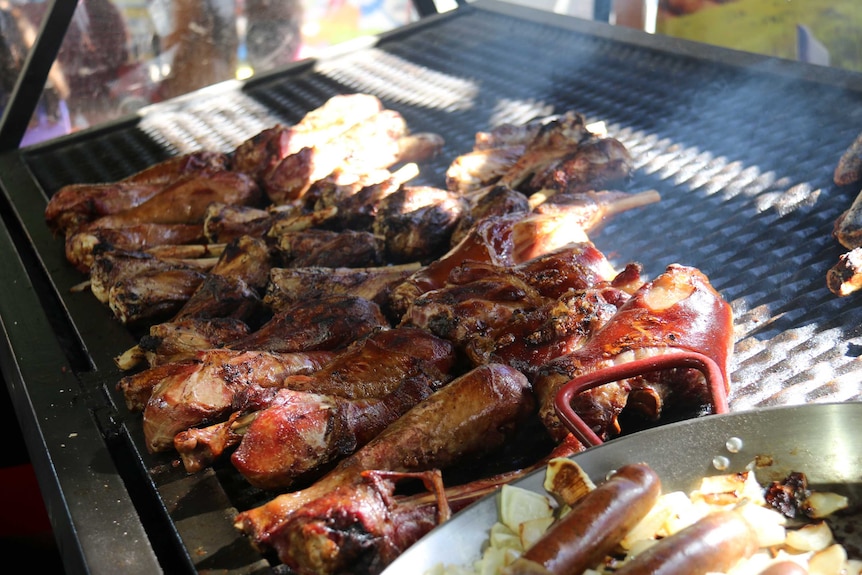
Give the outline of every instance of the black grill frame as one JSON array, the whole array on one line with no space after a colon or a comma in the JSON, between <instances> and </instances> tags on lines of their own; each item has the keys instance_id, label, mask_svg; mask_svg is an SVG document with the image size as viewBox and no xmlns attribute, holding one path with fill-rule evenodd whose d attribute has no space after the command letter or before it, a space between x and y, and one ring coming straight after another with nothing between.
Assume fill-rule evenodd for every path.
<instances>
[{"instance_id":1,"label":"black grill frame","mask_svg":"<svg viewBox=\"0 0 862 575\"><path fill-rule=\"evenodd\" d=\"M114 387L121 375L112 358L138 341L136 335L120 325L90 294L72 291L84 278L64 261L61 243L44 226L43 212L50 195L65 183L115 180L172 155L198 148L227 150L275 122L290 123L337 93L370 92L404 115L413 131L435 131L447 138L445 152L424 168L417 183L442 186L445 169L454 157L471 149L475 132L505 121L515 122L572 109L606 123L610 134L623 141L635 156L636 173L627 190L659 190L661 203L615 217L592 239L618 265L637 260L652 277L674 261L701 268L735 309L736 333L731 409L737 411L777 405L862 399L862 308L857 295L838 299L825 288L825 274L843 250L830 235L833 223L859 191L835 186L830 177L840 155L862 128L862 78L858 74L726 50L484 0L380 36L375 44L345 46L325 59L296 65L243 83L227 83L146 109L141 115L0 156L4 228L0 249L12 290L0 296L0 314L6 337L0 358L70 572L140 571L253 573L277 570L232 529L232 513L265 500L266 495L247 487L227 468L215 468L190 478L166 456L152 457L143 448L139 416L127 413ZM101 508L100 481L117 505L113 510ZM81 439L80 453L69 455L70 433Z\"/></svg>"}]
</instances>

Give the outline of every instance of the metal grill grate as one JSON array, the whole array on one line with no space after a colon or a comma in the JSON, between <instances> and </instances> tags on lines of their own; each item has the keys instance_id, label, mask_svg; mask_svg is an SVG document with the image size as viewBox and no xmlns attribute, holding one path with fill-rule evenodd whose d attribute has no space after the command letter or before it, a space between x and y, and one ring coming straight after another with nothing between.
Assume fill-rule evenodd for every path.
<instances>
[{"instance_id":1,"label":"metal grill grate","mask_svg":"<svg viewBox=\"0 0 862 575\"><path fill-rule=\"evenodd\" d=\"M423 170L419 183L442 186L445 170L454 157L471 149L475 132L503 122L522 122L536 116L573 110L586 114L588 121L605 121L610 134L620 139L635 157L636 173L628 187L630 191L659 190L660 203L618 216L592 238L614 263L641 262L652 277L674 262L700 267L735 309L737 342L732 372L732 411L774 405L862 399L862 307L857 296L837 298L826 289L825 274L843 250L831 236L833 222L849 205L858 190L839 189L831 183L832 170L844 149L862 128L860 93L831 84L791 77L773 60L764 60L759 67L739 67L729 58L702 58L685 50L671 51L619 40L602 28L564 25L484 10L464 9L383 38L378 44L258 80L243 87L228 86L156 107L138 123L27 154L30 169L48 195L64 183L115 179L172 154L201 147L226 150L276 122L290 123L338 92L369 92L380 96L386 105L403 113L413 131L436 131L446 138L445 152ZM257 497L223 476L221 482L237 507L247 507Z\"/></svg>"}]
</instances>

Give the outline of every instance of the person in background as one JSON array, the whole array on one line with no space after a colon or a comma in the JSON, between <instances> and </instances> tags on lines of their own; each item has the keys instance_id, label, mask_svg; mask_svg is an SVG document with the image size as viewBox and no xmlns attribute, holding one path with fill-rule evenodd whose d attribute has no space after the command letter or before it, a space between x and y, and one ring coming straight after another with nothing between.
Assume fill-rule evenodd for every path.
<instances>
[{"instance_id":1,"label":"person in background","mask_svg":"<svg viewBox=\"0 0 862 575\"><path fill-rule=\"evenodd\" d=\"M0 0L0 114L4 113L12 95L30 49L35 41L37 33L34 23L19 7L11 4L6 0ZM56 61L49 72L48 79L23 139L20 145L24 146L66 134L71 130L70 114L67 103L70 96L70 87L60 65Z\"/></svg>"}]
</instances>

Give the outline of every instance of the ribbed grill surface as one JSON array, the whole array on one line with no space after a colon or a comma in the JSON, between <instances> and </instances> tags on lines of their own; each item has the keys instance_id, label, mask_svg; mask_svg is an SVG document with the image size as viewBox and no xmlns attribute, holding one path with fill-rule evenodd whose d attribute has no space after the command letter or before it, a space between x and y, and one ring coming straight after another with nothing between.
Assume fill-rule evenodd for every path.
<instances>
[{"instance_id":1,"label":"ribbed grill surface","mask_svg":"<svg viewBox=\"0 0 862 575\"><path fill-rule=\"evenodd\" d=\"M655 189L662 195L659 203L615 217L592 238L616 265L638 260L652 278L673 262L699 267L733 306L736 320L736 347L733 359L731 409L740 410L773 405L862 399L862 307L858 295L838 299L826 289L825 275L844 249L831 237L833 222L850 204L858 190L837 188L830 179L838 158L862 128L860 94L828 85L798 80L763 69L746 69L681 54L649 49L556 26L483 11L467 11L385 38L379 44L250 83L241 89L216 90L159 106L136 127L123 127L32 155L28 160L37 179L49 194L65 183L116 179L172 154L202 148L230 150L245 139L278 122L292 123L336 93L367 92L379 95L387 106L403 113L413 131L434 131L446 137L445 152L424 168L418 182L443 187L446 167L456 156L471 149L475 132L505 122L522 122L536 116L573 110L586 114L588 121L605 121L610 134L620 139L635 157L636 174L626 189L634 192ZM233 500L240 508L249 503L241 495Z\"/></svg>"}]
</instances>

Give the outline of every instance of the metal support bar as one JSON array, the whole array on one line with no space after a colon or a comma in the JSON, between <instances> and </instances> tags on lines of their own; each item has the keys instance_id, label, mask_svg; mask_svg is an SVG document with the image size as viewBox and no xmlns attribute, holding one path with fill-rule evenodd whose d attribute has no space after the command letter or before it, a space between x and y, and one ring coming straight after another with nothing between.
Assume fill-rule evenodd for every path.
<instances>
[{"instance_id":1,"label":"metal support bar","mask_svg":"<svg viewBox=\"0 0 862 575\"><path fill-rule=\"evenodd\" d=\"M51 0L50 4L35 42L29 52L0 122L0 153L16 149L19 147L44 89L50 69L56 59L76 8L78 4L77 0Z\"/></svg>"}]
</instances>

